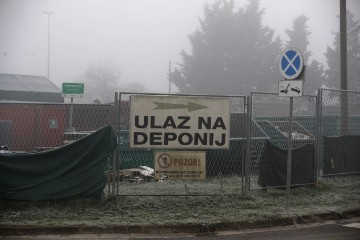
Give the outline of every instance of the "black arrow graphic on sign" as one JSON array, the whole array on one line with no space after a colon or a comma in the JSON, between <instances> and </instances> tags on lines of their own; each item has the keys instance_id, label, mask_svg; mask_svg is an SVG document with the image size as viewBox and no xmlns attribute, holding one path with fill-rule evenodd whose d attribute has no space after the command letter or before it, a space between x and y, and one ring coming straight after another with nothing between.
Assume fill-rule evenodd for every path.
<instances>
[{"instance_id":1,"label":"black arrow graphic on sign","mask_svg":"<svg viewBox=\"0 0 360 240\"><path fill-rule=\"evenodd\" d=\"M175 109L188 109L189 112L198 110L206 108L208 108L209 107L205 106L191 102L188 102L188 104L178 104L166 103L152 102L157 105L156 106L154 109L154 110L158 110Z\"/></svg>"}]
</instances>

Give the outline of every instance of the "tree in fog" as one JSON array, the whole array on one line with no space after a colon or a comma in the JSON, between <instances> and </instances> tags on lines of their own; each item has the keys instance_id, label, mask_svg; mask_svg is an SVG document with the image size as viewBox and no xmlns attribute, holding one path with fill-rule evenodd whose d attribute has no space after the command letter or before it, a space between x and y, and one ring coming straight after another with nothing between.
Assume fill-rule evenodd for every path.
<instances>
[{"instance_id":1,"label":"tree in fog","mask_svg":"<svg viewBox=\"0 0 360 240\"><path fill-rule=\"evenodd\" d=\"M293 25L291 29L287 29L286 32L289 37L289 41L286 43L287 47L295 47L300 50L302 54L304 59L304 63L306 66L306 70L304 87L304 91L306 94L310 94L314 93L317 89L321 87L325 80L324 77L324 71L322 65L318 61L314 60L310 61L310 58L312 54L308 49L309 41L308 36L312 33L308 31L307 21L310 19L302 14L293 21Z\"/></svg>"},{"instance_id":2,"label":"tree in fog","mask_svg":"<svg viewBox=\"0 0 360 240\"><path fill-rule=\"evenodd\" d=\"M146 92L146 88L145 87L141 82L131 82L133 83L129 83L123 87L120 88L121 90L122 91L136 93L141 93Z\"/></svg>"},{"instance_id":3,"label":"tree in fog","mask_svg":"<svg viewBox=\"0 0 360 240\"><path fill-rule=\"evenodd\" d=\"M353 90L360 91L360 24L359 20L355 19L354 15L349 11L347 11L347 69L348 89ZM330 88L340 88L340 33L336 32L334 35L334 48L328 46L325 55L327 59L328 69L324 72L326 72L326 86Z\"/></svg>"},{"instance_id":4,"label":"tree in fog","mask_svg":"<svg viewBox=\"0 0 360 240\"><path fill-rule=\"evenodd\" d=\"M120 76L120 71L110 62L99 62L97 63L91 63L81 78L81 81L85 84L84 101L89 103L93 102L100 103L108 103L114 101L114 92L118 90L119 86Z\"/></svg>"},{"instance_id":5,"label":"tree in fog","mask_svg":"<svg viewBox=\"0 0 360 240\"><path fill-rule=\"evenodd\" d=\"M246 7L234 11L234 1L230 0L218 0L212 5L204 4L204 19L200 21L200 28L193 33L189 37L192 49L190 54L184 51L181 52L182 62L170 75L171 80L178 88L181 93L214 94L247 94L253 90L269 90L272 84L278 80L279 74L277 57L281 48L281 42L279 38L274 39L274 30L266 26L262 26L261 22L264 11L260 9L258 0L249 1Z\"/></svg>"}]
</instances>

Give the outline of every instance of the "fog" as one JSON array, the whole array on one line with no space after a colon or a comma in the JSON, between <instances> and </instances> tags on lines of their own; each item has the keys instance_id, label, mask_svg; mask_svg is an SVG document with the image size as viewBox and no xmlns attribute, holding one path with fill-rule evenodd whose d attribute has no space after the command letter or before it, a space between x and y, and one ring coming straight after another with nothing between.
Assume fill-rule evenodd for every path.
<instances>
[{"instance_id":1,"label":"fog","mask_svg":"<svg viewBox=\"0 0 360 240\"><path fill-rule=\"evenodd\" d=\"M133 82L141 82L149 92L168 92L168 87L167 75L169 70L169 61L175 66L181 62L180 52L183 49L189 52L191 48L188 37L200 26L199 21L203 16L203 5L207 2L211 4L216 0L0 0L0 73L47 76L48 64L48 36L50 36L50 80L60 87L62 82L78 82L91 63L102 62L111 62L121 73L120 81L122 85ZM339 0L263 0L259 3L265 10L263 24L275 29L277 34L286 41L285 29L291 28L293 19L303 14L309 17L310 49L315 59L325 64L325 58L324 54L327 46L332 46L334 38L332 33L339 30ZM347 7L359 18L360 16L360 0L347 0ZM234 0L238 7L248 4L246 0ZM44 11L50 12L50 31L48 31L48 16Z\"/></svg>"}]
</instances>

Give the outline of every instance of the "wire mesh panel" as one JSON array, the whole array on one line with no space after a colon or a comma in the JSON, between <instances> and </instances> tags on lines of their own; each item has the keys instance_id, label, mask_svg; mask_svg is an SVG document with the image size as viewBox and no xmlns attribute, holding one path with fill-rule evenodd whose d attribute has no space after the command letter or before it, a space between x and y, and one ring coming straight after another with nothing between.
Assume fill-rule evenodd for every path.
<instances>
[{"instance_id":1,"label":"wire mesh panel","mask_svg":"<svg viewBox=\"0 0 360 240\"><path fill-rule=\"evenodd\" d=\"M119 142L117 161L117 194L122 195L187 195L191 194L196 195L218 194L229 193L234 194L241 193L243 185L243 166L245 153L246 123L247 119L245 109L245 104L246 98L243 96L204 96L172 94L174 95L158 94L119 93L117 101L115 105L118 110L116 119L117 131ZM206 97L215 98L225 98L229 100L230 118L230 140L228 149L212 149L202 148L201 151L206 151L206 178L201 180L181 180L154 179L155 163L155 152L161 152L178 151L176 152L189 151L196 152L200 149L179 148L173 149L163 148L131 148L129 143L130 137L130 122L131 96L139 96L137 95L179 97L202 98ZM212 112L212 115L216 116L218 112ZM219 113L223 109L218 109Z\"/></svg>"},{"instance_id":2,"label":"wire mesh panel","mask_svg":"<svg viewBox=\"0 0 360 240\"><path fill-rule=\"evenodd\" d=\"M10 151L33 151L42 148L49 148L61 146L64 129L66 128L66 105L60 105L36 104L14 103L0 103L0 127L1 131L0 138L0 145L8 145Z\"/></svg>"},{"instance_id":3,"label":"wire mesh panel","mask_svg":"<svg viewBox=\"0 0 360 240\"><path fill-rule=\"evenodd\" d=\"M67 104L51 104L29 103L0 103L0 145L7 145L10 151L42 151L61 146L66 143L76 140L98 129L111 123L111 105L74 105L73 108L72 132L69 131L69 122L71 105Z\"/></svg>"},{"instance_id":4,"label":"wire mesh panel","mask_svg":"<svg viewBox=\"0 0 360 240\"><path fill-rule=\"evenodd\" d=\"M356 173L360 173L360 135L360 92L336 90L332 89L319 89L320 103L320 114L319 118L320 125L319 150L320 174L324 176L329 175Z\"/></svg>"},{"instance_id":5,"label":"wire mesh panel","mask_svg":"<svg viewBox=\"0 0 360 240\"><path fill-rule=\"evenodd\" d=\"M287 149L290 125L289 123L290 105L290 98L286 97L280 97L274 93L263 93L253 92L251 95L251 131L249 167L249 180L250 189L255 189L267 187L272 187L285 186L286 182L286 171ZM294 98L293 105L293 116L292 147L294 148L292 158L292 178L291 185L309 184L314 182L315 151L316 121L316 96L303 96ZM309 153L309 149L305 148L307 144L311 145L311 155L305 154ZM301 175L306 177L300 177Z\"/></svg>"}]
</instances>

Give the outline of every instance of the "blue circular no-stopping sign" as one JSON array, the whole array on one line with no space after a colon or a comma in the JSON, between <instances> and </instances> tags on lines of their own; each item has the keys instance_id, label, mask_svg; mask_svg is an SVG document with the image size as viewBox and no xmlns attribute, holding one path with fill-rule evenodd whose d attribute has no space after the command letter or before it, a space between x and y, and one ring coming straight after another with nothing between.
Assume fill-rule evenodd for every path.
<instances>
[{"instance_id":1,"label":"blue circular no-stopping sign","mask_svg":"<svg viewBox=\"0 0 360 240\"><path fill-rule=\"evenodd\" d=\"M282 75L285 79L295 79L302 73L304 65L304 62L303 57L301 53L297 48L291 47L292 48L287 48L285 49L280 57L280 61L279 65L280 71Z\"/></svg>"}]
</instances>

